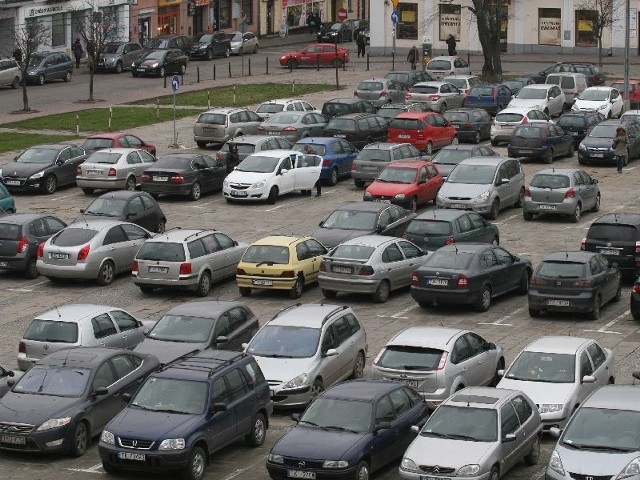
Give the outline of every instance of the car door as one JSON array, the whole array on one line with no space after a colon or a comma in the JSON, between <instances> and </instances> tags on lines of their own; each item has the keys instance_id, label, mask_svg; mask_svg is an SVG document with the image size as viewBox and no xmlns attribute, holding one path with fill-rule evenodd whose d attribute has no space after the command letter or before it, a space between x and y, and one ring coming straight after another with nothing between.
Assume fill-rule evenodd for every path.
<instances>
[{"instance_id":1,"label":"car door","mask_svg":"<svg viewBox=\"0 0 640 480\"><path fill-rule=\"evenodd\" d=\"M600 386L595 382L591 383L583 382L583 378L586 376L593 376L594 372L593 363L592 365L591 359L588 354L586 348L582 348L576 355L579 360L579 378L577 379L579 387L577 398L577 403L581 404L591 393Z\"/></svg>"},{"instance_id":2,"label":"car door","mask_svg":"<svg viewBox=\"0 0 640 480\"><path fill-rule=\"evenodd\" d=\"M415 269L421 265L426 257L422 251L415 245L405 240L398 240L397 244L400 248L405 258L400 268L399 277L397 284L398 288L405 286L410 285L411 281L411 275Z\"/></svg>"},{"instance_id":3,"label":"car door","mask_svg":"<svg viewBox=\"0 0 640 480\"><path fill-rule=\"evenodd\" d=\"M131 264L137 252L142 245L151 235L146 231L134 224L125 223L120 225L126 236L126 240L121 247L124 260L123 271L130 271Z\"/></svg>"},{"instance_id":4,"label":"car door","mask_svg":"<svg viewBox=\"0 0 640 480\"><path fill-rule=\"evenodd\" d=\"M596 204L599 191L597 180L593 179L590 175L583 171L577 171L574 175L579 175L581 179L580 194L583 201L583 209L586 210L591 208Z\"/></svg>"},{"instance_id":5,"label":"car door","mask_svg":"<svg viewBox=\"0 0 640 480\"><path fill-rule=\"evenodd\" d=\"M454 379L454 383L453 388L457 388L460 384L467 386L476 386L482 384L481 379L474 378L475 371L473 367L474 362L471 347L468 343L464 335L460 335L454 343L451 353L451 364L450 368L451 374Z\"/></svg>"},{"instance_id":6,"label":"car door","mask_svg":"<svg viewBox=\"0 0 640 480\"><path fill-rule=\"evenodd\" d=\"M137 153L141 160L142 164L136 164L136 168L135 172L137 185L141 183L141 177L145 170L151 168L156 161L156 157L144 149L137 150Z\"/></svg>"},{"instance_id":7,"label":"car door","mask_svg":"<svg viewBox=\"0 0 640 480\"><path fill-rule=\"evenodd\" d=\"M381 256L383 271L390 283L391 291L407 284L405 276L407 263L402 252L398 245L394 242L385 247Z\"/></svg>"},{"instance_id":8,"label":"car door","mask_svg":"<svg viewBox=\"0 0 640 480\"><path fill-rule=\"evenodd\" d=\"M319 179L322 167L322 157L318 155L304 154L296 154L294 158L295 164L294 172L295 176L295 190L311 190Z\"/></svg>"},{"instance_id":9,"label":"car door","mask_svg":"<svg viewBox=\"0 0 640 480\"><path fill-rule=\"evenodd\" d=\"M427 165L424 169L421 169L419 180L419 187L422 191L421 194L423 203L434 200L444 181L443 177L439 175L435 166L431 165ZM425 177L425 170L426 172L426 180Z\"/></svg>"},{"instance_id":10,"label":"car door","mask_svg":"<svg viewBox=\"0 0 640 480\"><path fill-rule=\"evenodd\" d=\"M317 241L313 239L308 239L308 240L301 242L296 245L296 254L302 268L306 284L317 281L322 260L322 258L326 252L326 249Z\"/></svg>"},{"instance_id":11,"label":"car door","mask_svg":"<svg viewBox=\"0 0 640 480\"><path fill-rule=\"evenodd\" d=\"M300 65L308 66L313 65L322 64L324 59L321 59L322 47L315 45L311 45L306 48L302 50L299 60Z\"/></svg>"},{"instance_id":12,"label":"car door","mask_svg":"<svg viewBox=\"0 0 640 480\"><path fill-rule=\"evenodd\" d=\"M121 398L111 392L105 395L99 395L93 396L92 393L104 388L109 389L116 381L116 375L108 359L105 359L97 368L92 381L89 393L90 397L90 402L88 407L85 411L90 419L93 432L101 432L108 422L119 413L123 407L123 403Z\"/></svg>"},{"instance_id":13,"label":"car door","mask_svg":"<svg viewBox=\"0 0 640 480\"><path fill-rule=\"evenodd\" d=\"M398 447L398 439L399 433L393 428L379 429L372 439L370 450L371 452L371 471L375 471L385 465L393 459ZM391 400L390 393L379 399L375 406L374 427L383 423L387 423L393 426L397 419L394 406Z\"/></svg>"},{"instance_id":14,"label":"car door","mask_svg":"<svg viewBox=\"0 0 640 480\"><path fill-rule=\"evenodd\" d=\"M336 342L335 347L338 352L339 366L339 371L337 377L337 382L347 378L352 374L356 359L359 352L355 344L355 338L352 334L352 330L345 314L335 320L330 327L333 331L334 338Z\"/></svg>"},{"instance_id":15,"label":"car door","mask_svg":"<svg viewBox=\"0 0 640 480\"><path fill-rule=\"evenodd\" d=\"M295 189L296 181L296 174L294 171L294 162L297 158L297 155L293 154L281 159L276 171L275 181L278 187L278 190L280 195L288 193Z\"/></svg>"},{"instance_id":16,"label":"car door","mask_svg":"<svg viewBox=\"0 0 640 480\"><path fill-rule=\"evenodd\" d=\"M64 185L72 183L75 181L75 168L70 161L73 157L73 154L71 146L69 146L60 151L55 161L55 164L53 168L59 185Z\"/></svg>"},{"instance_id":17,"label":"car door","mask_svg":"<svg viewBox=\"0 0 640 480\"><path fill-rule=\"evenodd\" d=\"M468 241L475 241L487 243L492 243L494 239L495 233L490 222L487 221L478 214L474 212L466 213L471 223L471 230L468 236Z\"/></svg>"},{"instance_id":18,"label":"car door","mask_svg":"<svg viewBox=\"0 0 640 480\"><path fill-rule=\"evenodd\" d=\"M325 389L337 382L340 377L340 368L341 360L338 355L327 356L326 353L330 350L337 349L338 344L333 329L327 324L322 329L320 343L320 355L321 359L319 368L318 369L322 376Z\"/></svg>"},{"instance_id":19,"label":"car door","mask_svg":"<svg viewBox=\"0 0 640 480\"><path fill-rule=\"evenodd\" d=\"M408 447L411 442L414 438L414 434L411 432L411 428L414 423L415 419L414 403L408 394L404 386L390 392L389 396L393 406L395 416L395 420L391 422L391 429L395 435L390 439L393 443L390 457L387 459L390 461L401 457Z\"/></svg>"},{"instance_id":20,"label":"car door","mask_svg":"<svg viewBox=\"0 0 640 480\"><path fill-rule=\"evenodd\" d=\"M143 203L139 196L135 196L130 199L125 208L124 212L126 221L137 224L149 230L153 230L156 226L148 214L146 215Z\"/></svg>"},{"instance_id":21,"label":"car door","mask_svg":"<svg viewBox=\"0 0 640 480\"><path fill-rule=\"evenodd\" d=\"M132 349L144 339L144 330L141 324L137 320L127 313L121 310L112 310L109 314L115 322L119 331L121 342L120 348Z\"/></svg>"},{"instance_id":22,"label":"car door","mask_svg":"<svg viewBox=\"0 0 640 480\"><path fill-rule=\"evenodd\" d=\"M236 412L234 408L229 408L231 401L227 384L225 378L221 376L213 384L209 407L209 412L205 429L205 434L207 438L210 452L218 449L234 440L236 436Z\"/></svg>"},{"instance_id":23,"label":"car door","mask_svg":"<svg viewBox=\"0 0 640 480\"><path fill-rule=\"evenodd\" d=\"M239 262L246 249L246 245L242 246L225 234L223 233L218 232L214 233L214 237L221 251L224 255L224 268L222 272L223 277L226 278L235 275L237 265Z\"/></svg>"},{"instance_id":24,"label":"car door","mask_svg":"<svg viewBox=\"0 0 640 480\"><path fill-rule=\"evenodd\" d=\"M96 316L91 319L91 325L96 343L92 344L104 347L123 348L123 342L121 337L118 332L112 319L107 313L103 313ZM83 346L90 346L91 344L83 339Z\"/></svg>"},{"instance_id":25,"label":"car door","mask_svg":"<svg viewBox=\"0 0 640 480\"><path fill-rule=\"evenodd\" d=\"M515 410L519 421L520 427L516 432L516 456L515 461L517 462L531 451L531 447L536 438L539 434L538 423L534 417L533 412L533 407L530 402L525 399L522 395L517 395L510 401Z\"/></svg>"},{"instance_id":26,"label":"car door","mask_svg":"<svg viewBox=\"0 0 640 480\"><path fill-rule=\"evenodd\" d=\"M602 386L607 384L613 375L613 371L610 371L608 362L607 361L607 357L603 349L594 341L587 345L587 353L591 359L594 370L593 376L595 377L597 386Z\"/></svg>"},{"instance_id":27,"label":"car door","mask_svg":"<svg viewBox=\"0 0 640 480\"><path fill-rule=\"evenodd\" d=\"M123 272L130 268L130 265L133 258L128 250L128 239L123 229L119 224L110 228L106 234L103 241L103 245L105 252L105 257L110 258L114 263L116 273Z\"/></svg>"},{"instance_id":28,"label":"car door","mask_svg":"<svg viewBox=\"0 0 640 480\"><path fill-rule=\"evenodd\" d=\"M473 368L475 369L474 376L480 383L473 385L489 385L494 379L497 362L495 349L492 350L489 343L481 337L473 332L468 332L465 337L471 348L474 363Z\"/></svg>"},{"instance_id":29,"label":"car door","mask_svg":"<svg viewBox=\"0 0 640 480\"><path fill-rule=\"evenodd\" d=\"M500 441L499 446L500 452L498 457L502 459L501 471L506 472L512 468L520 459L519 452L520 442L518 438L519 431L521 427L519 420L514 407L510 401L502 406L499 411L500 419ZM514 435L515 439L511 440L507 438L507 435Z\"/></svg>"},{"instance_id":30,"label":"car door","mask_svg":"<svg viewBox=\"0 0 640 480\"><path fill-rule=\"evenodd\" d=\"M512 290L520 285L521 276L524 271L520 263L516 263L513 256L507 251L501 247L495 246L492 250L501 268L501 274L503 281L502 291L504 292Z\"/></svg>"},{"instance_id":31,"label":"car door","mask_svg":"<svg viewBox=\"0 0 640 480\"><path fill-rule=\"evenodd\" d=\"M228 342L225 348L240 351L243 343L248 343L257 331L257 322L243 306L235 306L225 313L229 319L229 325Z\"/></svg>"},{"instance_id":32,"label":"car door","mask_svg":"<svg viewBox=\"0 0 640 480\"><path fill-rule=\"evenodd\" d=\"M212 282L217 282L227 277L230 266L227 256L216 240L213 234L209 234L200 238L200 242L204 245L204 255L200 256L198 262L201 266L203 261L204 261L211 271L211 278ZM189 244L189 250L192 250L190 242Z\"/></svg>"},{"instance_id":33,"label":"car door","mask_svg":"<svg viewBox=\"0 0 640 480\"><path fill-rule=\"evenodd\" d=\"M137 186L140 182L140 178L145 169L147 168L148 164L143 164L142 160L140 156L137 151L133 151L127 154L126 159L125 171L122 175L128 176L133 173Z\"/></svg>"},{"instance_id":34,"label":"car door","mask_svg":"<svg viewBox=\"0 0 640 480\"><path fill-rule=\"evenodd\" d=\"M499 264L497 259L492 249L491 248L487 248L479 253L478 265L479 269L477 273L476 283L479 284L490 283L491 287L492 296L497 296L504 292L506 287L505 285L504 272L503 266Z\"/></svg>"}]
</instances>

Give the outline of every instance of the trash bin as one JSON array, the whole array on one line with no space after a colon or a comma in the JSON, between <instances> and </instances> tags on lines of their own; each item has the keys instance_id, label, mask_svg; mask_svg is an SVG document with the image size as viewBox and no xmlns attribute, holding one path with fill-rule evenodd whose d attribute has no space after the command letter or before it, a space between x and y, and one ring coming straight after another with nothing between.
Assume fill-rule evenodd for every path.
<instances>
[{"instance_id":1,"label":"trash bin","mask_svg":"<svg viewBox=\"0 0 640 480\"><path fill-rule=\"evenodd\" d=\"M423 70L427 69L426 68L427 63L431 60L432 54L432 43L426 41L422 43L422 48L423 66Z\"/></svg>"}]
</instances>

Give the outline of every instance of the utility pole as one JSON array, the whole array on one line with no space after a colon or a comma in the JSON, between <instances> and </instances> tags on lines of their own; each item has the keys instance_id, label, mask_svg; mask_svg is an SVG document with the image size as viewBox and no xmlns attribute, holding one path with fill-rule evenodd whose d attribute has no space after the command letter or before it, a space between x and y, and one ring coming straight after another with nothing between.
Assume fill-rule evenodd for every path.
<instances>
[{"instance_id":1,"label":"utility pole","mask_svg":"<svg viewBox=\"0 0 640 480\"><path fill-rule=\"evenodd\" d=\"M630 107L629 90L629 73L630 51L630 0L626 0L625 9L626 7L625 22L625 39L624 66L624 98L623 111L627 111Z\"/></svg>"}]
</instances>

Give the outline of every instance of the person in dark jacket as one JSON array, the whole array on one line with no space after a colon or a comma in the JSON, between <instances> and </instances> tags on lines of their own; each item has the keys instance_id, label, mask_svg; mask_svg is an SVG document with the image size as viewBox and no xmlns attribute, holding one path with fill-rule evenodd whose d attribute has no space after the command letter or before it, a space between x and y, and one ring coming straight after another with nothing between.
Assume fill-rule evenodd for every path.
<instances>
[{"instance_id":1,"label":"person in dark jacket","mask_svg":"<svg viewBox=\"0 0 640 480\"><path fill-rule=\"evenodd\" d=\"M626 162L626 158L628 153L629 138L624 127L621 126L616 129L616 135L613 141L612 147L614 151L614 156L616 160L617 169L618 173L622 173L623 168Z\"/></svg>"},{"instance_id":2,"label":"person in dark jacket","mask_svg":"<svg viewBox=\"0 0 640 480\"><path fill-rule=\"evenodd\" d=\"M80 41L80 38L76 38L76 39L72 46L72 50L76 61L76 68L77 70L80 66L80 61L83 55L84 51Z\"/></svg>"},{"instance_id":3,"label":"person in dark jacket","mask_svg":"<svg viewBox=\"0 0 640 480\"><path fill-rule=\"evenodd\" d=\"M229 173L234 170L234 169L239 163L238 146L232 142L229 146L229 151L226 156L227 164L227 173Z\"/></svg>"},{"instance_id":4,"label":"person in dark jacket","mask_svg":"<svg viewBox=\"0 0 640 480\"><path fill-rule=\"evenodd\" d=\"M416 70L416 65L418 61L418 50L416 46L414 45L409 51L407 56L407 60L411 65L411 70Z\"/></svg>"},{"instance_id":5,"label":"person in dark jacket","mask_svg":"<svg viewBox=\"0 0 640 480\"><path fill-rule=\"evenodd\" d=\"M446 42L448 49L448 55L453 56L457 54L456 47L456 41L455 37L451 34L447 37Z\"/></svg>"},{"instance_id":6,"label":"person in dark jacket","mask_svg":"<svg viewBox=\"0 0 640 480\"><path fill-rule=\"evenodd\" d=\"M358 49L358 57L362 56L363 57L365 56L366 42L366 38L364 34L364 29L358 29L357 33L356 34L356 41Z\"/></svg>"}]
</instances>

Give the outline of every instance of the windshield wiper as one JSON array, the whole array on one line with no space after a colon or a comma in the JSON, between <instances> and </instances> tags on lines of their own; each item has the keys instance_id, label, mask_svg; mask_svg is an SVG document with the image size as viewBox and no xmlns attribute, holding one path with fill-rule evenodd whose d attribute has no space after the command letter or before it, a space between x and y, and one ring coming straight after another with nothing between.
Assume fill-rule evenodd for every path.
<instances>
[{"instance_id":1,"label":"windshield wiper","mask_svg":"<svg viewBox=\"0 0 640 480\"><path fill-rule=\"evenodd\" d=\"M346 431L352 433L361 433L355 430L340 426L330 425L323 427L326 429L332 429L342 431Z\"/></svg>"},{"instance_id":2,"label":"windshield wiper","mask_svg":"<svg viewBox=\"0 0 640 480\"><path fill-rule=\"evenodd\" d=\"M606 451L625 452L635 451L635 449L631 448L618 447L612 446L599 445L581 444L568 443L567 441L564 441L563 444L577 449Z\"/></svg>"},{"instance_id":3,"label":"windshield wiper","mask_svg":"<svg viewBox=\"0 0 640 480\"><path fill-rule=\"evenodd\" d=\"M156 411L155 409L141 405L136 403L135 403L130 404L134 407L139 408L145 410L152 411Z\"/></svg>"},{"instance_id":4,"label":"windshield wiper","mask_svg":"<svg viewBox=\"0 0 640 480\"><path fill-rule=\"evenodd\" d=\"M468 435L460 434L451 434L450 433L449 438L456 439L474 441L478 441L478 439L474 437Z\"/></svg>"},{"instance_id":5,"label":"windshield wiper","mask_svg":"<svg viewBox=\"0 0 640 480\"><path fill-rule=\"evenodd\" d=\"M271 358L294 358L294 357L290 355L276 354L261 354L254 352L252 352L253 355L262 356L262 357Z\"/></svg>"},{"instance_id":6,"label":"windshield wiper","mask_svg":"<svg viewBox=\"0 0 640 480\"><path fill-rule=\"evenodd\" d=\"M306 420L301 419L300 421L299 419L299 423L302 423L310 425L315 427L319 427L321 426L316 423ZM325 428L323 427L321 427L321 428Z\"/></svg>"},{"instance_id":7,"label":"windshield wiper","mask_svg":"<svg viewBox=\"0 0 640 480\"><path fill-rule=\"evenodd\" d=\"M263 265L273 266L274 262L272 261L264 261L259 263L258 264L257 262L256 267L259 267Z\"/></svg>"},{"instance_id":8,"label":"windshield wiper","mask_svg":"<svg viewBox=\"0 0 640 480\"><path fill-rule=\"evenodd\" d=\"M443 433L430 431L424 431L420 434L423 436L433 436L441 438L445 438L448 439L453 438L451 435Z\"/></svg>"},{"instance_id":9,"label":"windshield wiper","mask_svg":"<svg viewBox=\"0 0 640 480\"><path fill-rule=\"evenodd\" d=\"M85 211L84 214L86 215L105 216L110 216L108 217L114 216L114 215L106 213L100 212Z\"/></svg>"},{"instance_id":10,"label":"windshield wiper","mask_svg":"<svg viewBox=\"0 0 640 480\"><path fill-rule=\"evenodd\" d=\"M172 409L156 409L153 411L159 412L177 414L188 414L188 412L180 411Z\"/></svg>"}]
</instances>

